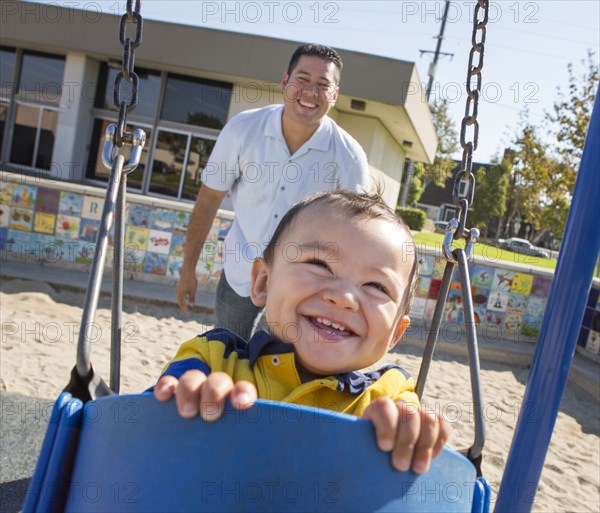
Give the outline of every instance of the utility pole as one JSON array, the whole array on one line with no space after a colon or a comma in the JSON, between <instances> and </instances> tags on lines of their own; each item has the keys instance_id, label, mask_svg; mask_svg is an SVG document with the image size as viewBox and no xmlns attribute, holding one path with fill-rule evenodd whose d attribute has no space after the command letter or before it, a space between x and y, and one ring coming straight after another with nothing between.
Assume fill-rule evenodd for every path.
<instances>
[{"instance_id":1,"label":"utility pole","mask_svg":"<svg viewBox=\"0 0 600 513\"><path fill-rule=\"evenodd\" d=\"M426 91L426 97L429 102L438 60L440 55L446 55L452 58L454 54L450 53L441 52L442 42L444 38L444 34L447 18L450 2L450 0L446 0L439 34L437 37L437 41L436 48L434 52L426 50L420 50L421 55L428 53L434 53L434 57L432 62L430 65L428 75L429 79Z\"/></svg>"},{"instance_id":2,"label":"utility pole","mask_svg":"<svg viewBox=\"0 0 600 513\"><path fill-rule=\"evenodd\" d=\"M437 41L436 48L434 52L427 50L419 50L421 55L428 53L434 53L434 57L428 72L429 79L426 91L426 99L429 102L435 74L437 63L440 55L446 55L452 58L454 54L450 53L441 52L441 48L447 19L450 2L450 0L446 0L439 34L437 37ZM409 188L414 174L415 164L413 160L408 160L407 174L401 198L401 206L406 207Z\"/></svg>"}]
</instances>

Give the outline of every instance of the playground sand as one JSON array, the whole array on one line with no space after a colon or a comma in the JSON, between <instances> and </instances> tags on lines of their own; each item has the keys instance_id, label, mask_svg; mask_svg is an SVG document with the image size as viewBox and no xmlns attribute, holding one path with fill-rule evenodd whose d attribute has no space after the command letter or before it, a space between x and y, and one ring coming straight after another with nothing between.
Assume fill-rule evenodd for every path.
<instances>
[{"instance_id":1,"label":"playground sand","mask_svg":"<svg viewBox=\"0 0 600 513\"><path fill-rule=\"evenodd\" d=\"M0 483L11 483L31 476L44 434L50 406L67 382L76 357L76 346L84 296L80 291L60 290L42 282L2 279L0 291L2 338L0 345L0 388L2 403L0 446ZM600 405L592 396L575 385L569 384L564 396L537 493L533 498L533 487L526 484L516 492L534 500L533 512L600 512ZM121 393L137 393L154 384L163 366L182 342L211 327L212 316L196 314L188 317L174 305L127 301L124 306ZM497 492L524 393L528 369L507 364L482 361L482 381L486 421L486 443L484 451L483 472ZM466 358L438 352L430 370L426 391L426 407L444 413L455 429L448 445L458 449L469 447L473 440L472 417ZM92 364L108 383L109 376L110 304L101 297L93 337ZM405 344L385 357L385 363L397 363L416 376L420 365L420 349L413 345Z\"/></svg>"}]
</instances>

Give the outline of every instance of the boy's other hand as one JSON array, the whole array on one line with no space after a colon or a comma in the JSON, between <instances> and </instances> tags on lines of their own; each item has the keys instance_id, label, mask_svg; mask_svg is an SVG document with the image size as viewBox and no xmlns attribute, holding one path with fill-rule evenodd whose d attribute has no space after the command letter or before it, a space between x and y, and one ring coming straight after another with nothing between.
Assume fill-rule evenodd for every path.
<instances>
[{"instance_id":1,"label":"boy's other hand","mask_svg":"<svg viewBox=\"0 0 600 513\"><path fill-rule=\"evenodd\" d=\"M380 398L371 403L365 411L363 418L372 421L375 427L377 443L380 449L391 453L393 467L401 471L406 471L410 469L418 475L429 470L431 460L439 455L451 432L451 427L443 417L429 413L408 403L401 402L395 403L391 398Z\"/></svg>"},{"instance_id":2,"label":"boy's other hand","mask_svg":"<svg viewBox=\"0 0 600 513\"><path fill-rule=\"evenodd\" d=\"M164 376L159 379L154 389L154 397L160 401L167 401L175 394L179 414L185 418L192 418L199 414L205 421L213 421L219 419L223 412L225 400L229 397L235 409L242 410L250 408L257 399L257 391L254 385L246 381L241 381L234 384L232 380L227 374L220 372L214 372L207 376L199 370L191 370L186 372L178 379L172 376Z\"/></svg>"}]
</instances>

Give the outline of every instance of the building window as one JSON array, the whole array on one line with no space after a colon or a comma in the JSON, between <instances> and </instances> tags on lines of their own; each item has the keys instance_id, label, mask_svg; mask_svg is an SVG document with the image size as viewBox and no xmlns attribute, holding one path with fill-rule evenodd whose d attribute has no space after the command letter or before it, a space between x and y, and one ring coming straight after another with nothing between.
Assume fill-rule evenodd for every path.
<instances>
[{"instance_id":1,"label":"building window","mask_svg":"<svg viewBox=\"0 0 600 513\"><path fill-rule=\"evenodd\" d=\"M201 185L200 176L216 141L185 133L180 133L170 130L159 129L153 154L152 170L148 192L173 197L194 200Z\"/></svg>"},{"instance_id":2,"label":"building window","mask_svg":"<svg viewBox=\"0 0 600 513\"><path fill-rule=\"evenodd\" d=\"M4 98L8 99L12 93L12 86L14 82L14 72L16 64L16 56L14 48L0 47L0 95Z\"/></svg>"},{"instance_id":3,"label":"building window","mask_svg":"<svg viewBox=\"0 0 600 513\"><path fill-rule=\"evenodd\" d=\"M232 91L232 84L170 74L166 84L164 101L161 113L161 120L216 129L221 129L227 120Z\"/></svg>"},{"instance_id":4,"label":"building window","mask_svg":"<svg viewBox=\"0 0 600 513\"><path fill-rule=\"evenodd\" d=\"M160 73L142 68L136 68L135 72L138 76L139 80L138 91L138 102L133 113L138 117L144 117L154 120L159 100L160 84L161 80ZM95 102L95 107L100 109L114 111L114 85L115 79L122 67L111 66L106 63L102 63L99 74L97 92ZM120 94L122 99L128 102L131 100L131 88L129 83L124 78L121 82Z\"/></svg>"},{"instance_id":5,"label":"building window","mask_svg":"<svg viewBox=\"0 0 600 513\"><path fill-rule=\"evenodd\" d=\"M0 149L3 141L6 126L11 98L13 91L14 78L16 63L16 54L14 49L5 47L0 47Z\"/></svg>"},{"instance_id":6,"label":"building window","mask_svg":"<svg viewBox=\"0 0 600 513\"><path fill-rule=\"evenodd\" d=\"M20 75L18 86L13 105L16 109L11 140L9 162L29 167L50 170L52 158L58 123L58 114L61 108L60 104L65 62L64 57L25 51L22 58Z\"/></svg>"},{"instance_id":7,"label":"building window","mask_svg":"<svg viewBox=\"0 0 600 513\"><path fill-rule=\"evenodd\" d=\"M216 140L210 140L198 137L191 137L191 144L188 153L188 158L185 169L184 179L181 196L184 199L194 200L196 197L201 185L200 178L202 172L215 145Z\"/></svg>"},{"instance_id":8,"label":"building window","mask_svg":"<svg viewBox=\"0 0 600 513\"><path fill-rule=\"evenodd\" d=\"M26 167L32 167L40 169L49 170L51 165L58 118L58 111L40 107L21 104L17 106L10 158L11 163L21 164Z\"/></svg>"},{"instance_id":9,"label":"building window","mask_svg":"<svg viewBox=\"0 0 600 513\"><path fill-rule=\"evenodd\" d=\"M92 150L88 167L88 176L107 181L111 170L106 168L102 161L102 154L104 143L104 136L107 126L112 123L116 123L116 120L95 119L92 135ZM151 139L153 129L149 126L144 126L136 123L135 126L128 125L125 131L131 131L135 128L142 128L146 133L146 144L142 151L142 153L138 167L127 175L127 186L132 188L142 190L144 175L148 160L148 143ZM131 155L132 145L125 142L121 150L126 159Z\"/></svg>"},{"instance_id":10,"label":"building window","mask_svg":"<svg viewBox=\"0 0 600 513\"><path fill-rule=\"evenodd\" d=\"M62 85L65 61L64 57L44 54L26 52L23 55L22 65L17 96L18 101L30 103L42 103L58 105L60 101L62 93Z\"/></svg>"},{"instance_id":11,"label":"building window","mask_svg":"<svg viewBox=\"0 0 600 513\"><path fill-rule=\"evenodd\" d=\"M203 169L214 146L219 130L226 123L232 94L232 84L166 73L142 69L136 71L140 77L138 105L129 117L130 125L128 131L135 127L144 128L148 137L138 169L128 175L128 186L144 193L178 199L194 200L201 185L200 178ZM116 114L113 108L113 93L115 77L120 69L105 63L101 65L95 102L95 118L87 174L89 178L107 180L110 171L105 169L101 159L104 133L107 124L116 122ZM121 86L121 95L129 100L131 95L124 80ZM127 146L123 153L129 155Z\"/></svg>"}]
</instances>

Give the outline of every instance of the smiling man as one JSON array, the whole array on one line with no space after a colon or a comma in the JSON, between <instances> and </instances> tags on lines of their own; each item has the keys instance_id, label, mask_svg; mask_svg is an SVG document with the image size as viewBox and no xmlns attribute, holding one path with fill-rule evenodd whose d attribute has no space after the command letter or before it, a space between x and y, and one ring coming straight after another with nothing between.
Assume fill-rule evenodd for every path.
<instances>
[{"instance_id":1,"label":"smiling man","mask_svg":"<svg viewBox=\"0 0 600 513\"><path fill-rule=\"evenodd\" d=\"M230 193L236 217L224 243L224 270L219 281L215 309L215 326L228 329L245 338L249 338L262 309L255 306L250 299L250 278L252 262L261 255L281 218L293 205L312 193L339 188L361 191L371 190L366 154L358 143L326 115L338 99L342 62L336 51L326 46L307 44L296 49L281 80L283 104L242 112L231 119L222 130L202 175L202 184L189 223L184 253L184 260L176 290L178 304L186 312L193 306L197 286L196 265L220 204L226 194Z\"/></svg>"}]
</instances>

